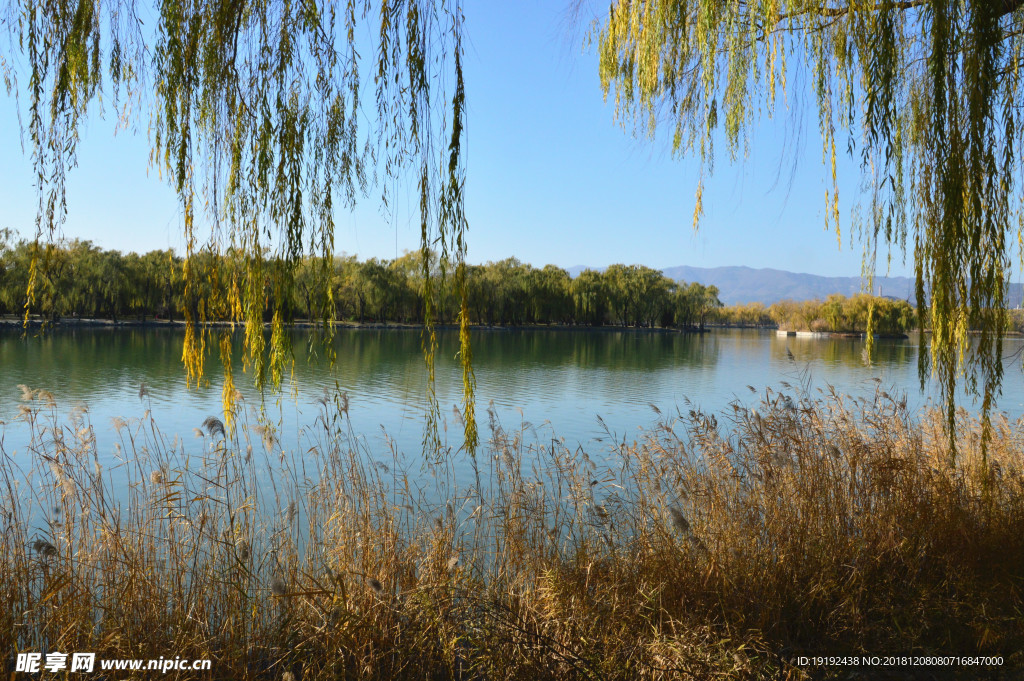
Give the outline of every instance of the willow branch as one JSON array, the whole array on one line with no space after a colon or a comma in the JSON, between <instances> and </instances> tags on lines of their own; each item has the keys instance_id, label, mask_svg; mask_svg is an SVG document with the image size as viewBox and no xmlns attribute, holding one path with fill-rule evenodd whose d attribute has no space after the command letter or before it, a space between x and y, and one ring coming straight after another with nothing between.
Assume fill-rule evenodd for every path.
<instances>
[{"instance_id":1,"label":"willow branch","mask_svg":"<svg viewBox=\"0 0 1024 681\"><path fill-rule=\"evenodd\" d=\"M930 4L931 0L894 0L892 1L879 3L861 10L853 10L850 5L843 7L825 7L809 8L792 12L780 14L777 19L779 23L803 16L810 15L829 17L841 17L853 11L870 12L876 12L896 10L903 11ZM998 18L1014 12L1024 6L1024 0L996 0L994 9Z\"/></svg>"}]
</instances>

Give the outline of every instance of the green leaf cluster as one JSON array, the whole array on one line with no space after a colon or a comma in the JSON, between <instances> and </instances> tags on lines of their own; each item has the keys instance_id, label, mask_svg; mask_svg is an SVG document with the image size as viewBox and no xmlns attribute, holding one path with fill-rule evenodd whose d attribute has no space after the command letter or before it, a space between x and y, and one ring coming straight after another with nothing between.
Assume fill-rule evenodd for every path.
<instances>
[{"instance_id":1,"label":"green leaf cluster","mask_svg":"<svg viewBox=\"0 0 1024 681\"><path fill-rule=\"evenodd\" d=\"M802 101L809 96L816 109L826 175L825 226L840 224L837 146L845 136L847 152L859 163L866 200L853 215L865 248L865 271L873 275L879 248L913 253L916 277L918 326L931 325L930 353L921 353L921 385L930 371L938 380L945 400L951 453L955 453L955 386L962 379L971 393L981 394L985 439L989 438L989 415L1003 378L1002 345L1011 245L1022 238L1020 95L1024 15L1022 0L613 0L606 16L594 24L602 84L623 123L652 136L663 127L671 129L673 150L696 155L706 170L713 170L715 140L724 140L730 160L746 154L759 117L788 115L799 124ZM698 184L695 225L702 211L702 184ZM975 342L968 343L968 329L979 329Z\"/></svg>"}]
</instances>

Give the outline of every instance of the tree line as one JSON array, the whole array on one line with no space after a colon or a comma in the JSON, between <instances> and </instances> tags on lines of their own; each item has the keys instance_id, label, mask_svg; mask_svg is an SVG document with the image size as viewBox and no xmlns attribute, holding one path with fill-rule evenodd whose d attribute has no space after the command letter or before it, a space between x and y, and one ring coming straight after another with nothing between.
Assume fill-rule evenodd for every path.
<instances>
[{"instance_id":1,"label":"tree line","mask_svg":"<svg viewBox=\"0 0 1024 681\"><path fill-rule=\"evenodd\" d=\"M488 326L563 325L701 329L712 325L858 333L867 330L868 310L874 304L874 333L903 334L915 325L915 310L908 302L864 294L803 301L783 300L768 306L759 302L723 306L717 287L676 281L647 266L615 264L602 271L588 269L575 276L552 264L538 269L515 258L465 267L470 323ZM182 258L171 250L156 250L141 255L99 248L90 241L72 240L53 246L40 245L37 288L31 310L50 319L95 318L118 320L184 320L187 305ZM324 303L334 305L335 319L361 323L424 323L424 269L420 252L408 252L397 258L359 260L354 256L335 256L326 271L330 281L328 300L320 283L325 263L310 257L301 262L289 291L273 285L274 260L264 263L264 320L269 322L276 296L282 296L290 320L321 320ZM0 230L0 315L22 315L35 243L17 238L11 230ZM430 264L437 288L437 320L443 324L456 324L461 299L453 279L451 265L432 254ZM219 277L203 277L193 295L201 301L214 297L214 288L247 271L243 253L231 252L225 255L201 254L197 257L200 272L216 260ZM1021 315L1011 313L1008 331L1024 331ZM229 318L212 310L207 319L215 321Z\"/></svg>"},{"instance_id":2,"label":"tree line","mask_svg":"<svg viewBox=\"0 0 1024 681\"><path fill-rule=\"evenodd\" d=\"M866 331L869 306L875 304L874 332L899 335L914 325L914 309L905 301L860 294L849 297L836 294L824 300L781 301L769 306L756 302L723 306L717 287L676 281L647 266L615 264L602 271L587 269L575 277L553 264L539 269L513 258L466 267L467 296L471 323L488 326L564 325L702 329L714 325L860 333ZM40 245L37 285L31 311L45 314L49 320L92 318L118 320L183 320L188 304L183 275L183 259L172 250L155 250L142 255L102 249L89 241L73 240L54 246ZM337 256L329 265L329 304L333 305L336 319L362 323L396 322L420 325L424 320L424 280L421 253L409 252L397 258L359 260L354 256ZM270 319L276 296L285 296L284 307L292 321L321 319L324 290L319 284L324 262L309 257L301 262L290 290L283 292L272 284L273 266L265 266L264 320ZM0 315L22 315L35 243L14 237L12 230L0 230ZM217 260L219 277L204 277L193 295L201 301L214 297L213 288L246 271L243 253L231 252L225 255L200 254L199 270ZM456 323L460 302L458 293L448 264L432 254L430 266L438 285L438 321L443 324ZM228 318L214 312L206 317L212 321Z\"/></svg>"},{"instance_id":3,"label":"tree line","mask_svg":"<svg viewBox=\"0 0 1024 681\"><path fill-rule=\"evenodd\" d=\"M31 312L45 312L48 319L85 318L145 321L149 319L183 320L186 312L216 297L217 287L229 286L249 271L243 253L196 255L198 271L216 272L216 276L203 276L192 291L186 292L182 258L169 249L140 254L101 249L89 241L73 240L49 246L15 238L10 230L0 231L0 315L22 315L34 255L39 259ZM561 325L684 328L702 329L722 306L716 287L670 280L659 271L640 265L615 264L603 271L585 270L573 279L567 271L552 264L538 269L513 257L499 261L465 267L469 315L473 324L511 326L557 324ZM322 320L323 304L334 305L335 319L366 323L424 323L425 279L421 253L412 251L394 259L372 258L361 262L354 256L335 256L326 269L330 287L321 287L325 263L315 258L304 258L294 275L294 285L283 289L273 284L274 260L264 262L263 319L268 322L279 297L289 320ZM430 262L437 299L437 322L456 323L461 302L450 264L432 254ZM207 308L207 320L228 319L214 308Z\"/></svg>"},{"instance_id":4,"label":"tree line","mask_svg":"<svg viewBox=\"0 0 1024 681\"><path fill-rule=\"evenodd\" d=\"M826 300L815 299L802 301L784 300L768 305L759 302L743 303L714 310L709 316L708 323L717 325L745 327L776 327L783 330L843 333L865 333L868 327L869 308L874 305L873 333L885 335L897 335L906 333L916 323L915 310L907 301L876 296L864 292L848 297L838 294L829 295Z\"/></svg>"},{"instance_id":5,"label":"tree line","mask_svg":"<svg viewBox=\"0 0 1024 681\"><path fill-rule=\"evenodd\" d=\"M907 301L876 296L864 292L848 297L837 294L830 295L826 300L793 301L789 300L780 301L768 307L768 313L779 329L843 333L861 333L867 330L869 322L869 311L874 308L872 327L874 333L886 335L903 334L916 323L916 311Z\"/></svg>"}]
</instances>

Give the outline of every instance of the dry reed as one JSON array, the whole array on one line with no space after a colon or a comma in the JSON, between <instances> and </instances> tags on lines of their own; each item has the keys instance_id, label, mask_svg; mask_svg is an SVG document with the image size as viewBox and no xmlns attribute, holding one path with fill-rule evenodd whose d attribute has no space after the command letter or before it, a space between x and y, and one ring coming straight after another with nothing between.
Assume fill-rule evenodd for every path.
<instances>
[{"instance_id":1,"label":"dry reed","mask_svg":"<svg viewBox=\"0 0 1024 681\"><path fill-rule=\"evenodd\" d=\"M555 438L541 441L528 426L508 433L491 414L491 441L474 466L475 485L458 488L449 455L430 472L431 488L414 485L399 454L381 460L348 431L347 396L322 400L321 429L302 458L282 454L272 427L245 424L228 434L218 419L204 421L201 448L162 435L150 417L126 420L117 431L123 453L114 461L101 460L83 411L63 425L46 394L24 388L33 446L16 456L1 449L0 648L9 651L89 651L101 658L210 658L211 672L171 671L167 678L270 679L547 679L802 678L843 674L841 669L797 667L795 657L821 654L1002 655L1005 670L1024 664L1024 458L1019 425L999 421L986 459L980 455L980 424L961 412L956 463L947 456L940 417L908 415L905 404L880 391L870 400L766 392L754 410L737 403L724 415L691 411L663 419L637 442L611 445L599 461ZM263 456L254 455L248 433L263 441ZM941 673L976 675L977 667Z\"/></svg>"}]
</instances>

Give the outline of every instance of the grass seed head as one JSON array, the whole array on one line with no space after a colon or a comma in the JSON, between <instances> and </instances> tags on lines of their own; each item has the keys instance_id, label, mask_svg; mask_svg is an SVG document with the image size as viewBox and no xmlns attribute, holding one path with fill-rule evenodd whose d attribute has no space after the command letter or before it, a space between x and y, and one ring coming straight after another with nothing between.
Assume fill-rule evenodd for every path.
<instances>
[{"instance_id":1,"label":"grass seed head","mask_svg":"<svg viewBox=\"0 0 1024 681\"><path fill-rule=\"evenodd\" d=\"M42 539L36 539L32 545L32 549L37 553L44 557L51 557L57 555L57 548L51 543Z\"/></svg>"},{"instance_id":2,"label":"grass seed head","mask_svg":"<svg viewBox=\"0 0 1024 681\"><path fill-rule=\"evenodd\" d=\"M673 525L684 534L690 533L691 529L690 524L683 513L678 508L672 507L669 510Z\"/></svg>"},{"instance_id":3,"label":"grass seed head","mask_svg":"<svg viewBox=\"0 0 1024 681\"><path fill-rule=\"evenodd\" d=\"M202 426L211 437L225 438L225 428L223 422L218 418L214 416L209 416L202 422Z\"/></svg>"}]
</instances>

